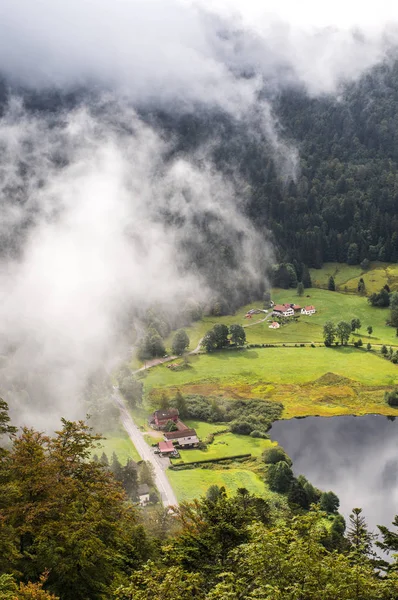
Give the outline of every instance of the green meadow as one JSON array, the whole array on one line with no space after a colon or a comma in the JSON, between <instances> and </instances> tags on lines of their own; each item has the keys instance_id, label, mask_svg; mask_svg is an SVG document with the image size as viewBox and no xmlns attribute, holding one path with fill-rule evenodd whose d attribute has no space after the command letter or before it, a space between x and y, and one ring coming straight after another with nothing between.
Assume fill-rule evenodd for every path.
<instances>
[{"instance_id":1,"label":"green meadow","mask_svg":"<svg viewBox=\"0 0 398 600\"><path fill-rule=\"evenodd\" d=\"M213 485L225 486L227 492L234 493L239 488L246 488L252 493L260 496L273 495L267 488L262 479L255 473L249 470L234 467L234 468L189 469L178 471L167 470L167 475L179 501L190 501L201 496L205 495L209 487Z\"/></svg>"},{"instance_id":2,"label":"green meadow","mask_svg":"<svg viewBox=\"0 0 398 600\"><path fill-rule=\"evenodd\" d=\"M337 263L325 263L321 269L310 269L311 278L314 287L318 287L327 288L329 277L333 276L338 290L349 292L356 292L358 283L360 276L364 279L367 295L378 291L387 283L392 291L398 290L398 265L389 263L373 262L368 270L364 271L359 265L349 265Z\"/></svg>"},{"instance_id":3,"label":"green meadow","mask_svg":"<svg viewBox=\"0 0 398 600\"><path fill-rule=\"evenodd\" d=\"M100 442L100 447L96 450L97 455L101 455L103 451L107 455L109 460L111 460L112 453L115 452L120 462L124 465L129 458L135 461L139 461L140 457L135 447L122 426L121 425L109 432L103 434L104 438Z\"/></svg>"},{"instance_id":4,"label":"green meadow","mask_svg":"<svg viewBox=\"0 0 398 600\"><path fill-rule=\"evenodd\" d=\"M381 357L379 353L369 352L351 347L339 347L327 348L323 347L288 347L260 348L237 351L224 351L191 357L190 368L182 371L171 371L164 365L158 366L145 373L144 386L149 402L156 402L157 397L164 392L171 397L179 390L186 394L198 394L239 398L257 397L280 402L284 405L283 418L311 415L334 416L340 414L362 414L373 413L390 415L395 412L384 401L384 392L398 384L398 367Z\"/></svg>"},{"instance_id":5,"label":"green meadow","mask_svg":"<svg viewBox=\"0 0 398 600\"><path fill-rule=\"evenodd\" d=\"M368 302L366 297L312 288L308 290L302 298L298 297L295 290L273 290L272 297L275 303L296 303L301 306L311 304L315 306L317 312L312 316L301 315L297 321L292 320L278 329L274 330L269 328L269 322L260 323L246 328L247 343L298 343L323 342L323 327L325 322L330 320L336 323L341 320L350 321L354 318L359 318L361 322L361 327L351 339L357 339L361 337L364 343L393 345L398 346L398 338L396 334L396 329L386 325L386 321L389 317L389 308L373 308ZM373 329L372 335L368 336L366 328L371 325Z\"/></svg>"},{"instance_id":6,"label":"green meadow","mask_svg":"<svg viewBox=\"0 0 398 600\"><path fill-rule=\"evenodd\" d=\"M250 454L254 457L259 457L265 449L273 445L272 441L264 439L235 434L229 432L215 436L214 441L208 445L205 451L196 449L184 450L179 450L180 458L173 461L177 464L182 461L185 462L193 462L197 460L204 460L221 458L243 454ZM203 439L200 428L197 428L198 436Z\"/></svg>"}]
</instances>

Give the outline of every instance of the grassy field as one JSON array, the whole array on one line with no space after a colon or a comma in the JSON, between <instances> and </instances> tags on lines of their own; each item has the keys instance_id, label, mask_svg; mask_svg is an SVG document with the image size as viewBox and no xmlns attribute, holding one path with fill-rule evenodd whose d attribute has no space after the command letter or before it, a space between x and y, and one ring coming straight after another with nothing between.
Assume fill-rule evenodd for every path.
<instances>
[{"instance_id":1,"label":"grassy field","mask_svg":"<svg viewBox=\"0 0 398 600\"><path fill-rule=\"evenodd\" d=\"M224 486L229 493L234 493L239 487L244 487L252 493L260 496L264 496L270 493L261 478L251 471L240 468L222 469L197 469L193 469L177 471L168 470L167 475L179 501L189 501L199 497L205 495L208 489L212 485Z\"/></svg>"},{"instance_id":2,"label":"grassy field","mask_svg":"<svg viewBox=\"0 0 398 600\"><path fill-rule=\"evenodd\" d=\"M367 294L378 292L387 283L391 290L398 291L398 265L386 263L374 262L367 271L363 271L359 265L352 266L338 263L325 263L322 269L310 269L311 277L314 287L320 287L327 288L329 277L333 276L338 290L352 292L356 292L358 283L360 276L364 279Z\"/></svg>"},{"instance_id":3,"label":"grassy field","mask_svg":"<svg viewBox=\"0 0 398 600\"><path fill-rule=\"evenodd\" d=\"M128 459L132 459L135 461L141 460L137 451L124 429L120 426L114 430L103 434L105 439L101 440L101 447L96 452L98 456L104 452L108 457L110 461L112 454L114 451L122 464L126 463Z\"/></svg>"},{"instance_id":4,"label":"grassy field","mask_svg":"<svg viewBox=\"0 0 398 600\"><path fill-rule=\"evenodd\" d=\"M224 434L217 435L212 444L208 445L206 450L190 449L192 450L180 450L180 458L175 461L177 464L181 460L185 462L192 462L198 460L203 460L221 458L243 454L250 454L254 457L260 456L264 450L274 444L272 441L258 438L252 438L248 436L234 434L229 432ZM204 435L200 433L199 427L197 431L200 438Z\"/></svg>"},{"instance_id":5,"label":"grassy field","mask_svg":"<svg viewBox=\"0 0 398 600\"><path fill-rule=\"evenodd\" d=\"M359 318L362 326L353 339L361 337L364 343L394 345L398 345L398 339L396 335L396 329L385 325L389 315L389 309L374 308L367 301L366 297L312 288L314 289L307 290L306 296L299 298L294 290L274 290L272 296L275 303L293 302L302 305L313 304L318 312L310 316L301 315L298 321L290 322L279 329L269 329L269 322L257 324L246 328L247 342L252 343L280 343L323 342L323 324L330 319L336 323L341 320L351 321L352 318ZM372 336L368 335L366 328L370 325L373 329Z\"/></svg>"},{"instance_id":6,"label":"grassy field","mask_svg":"<svg viewBox=\"0 0 398 600\"><path fill-rule=\"evenodd\" d=\"M184 371L171 371L162 365L148 371L144 380L145 390L148 395L158 395L161 390L174 394L178 388L184 393L192 393L239 398L257 397L282 402L284 406L283 418L310 415L334 416L340 414L363 414L372 413L389 415L395 412L384 401L384 391L398 384L398 367L378 355L350 347L342 348L309 347L299 348L278 347L223 352L192 357L191 368Z\"/></svg>"}]
</instances>

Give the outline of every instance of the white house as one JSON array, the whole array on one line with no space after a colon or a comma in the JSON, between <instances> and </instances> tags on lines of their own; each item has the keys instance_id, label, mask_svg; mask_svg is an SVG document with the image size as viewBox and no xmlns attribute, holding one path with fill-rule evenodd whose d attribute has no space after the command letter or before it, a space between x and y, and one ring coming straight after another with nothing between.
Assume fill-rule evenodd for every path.
<instances>
[{"instance_id":1,"label":"white house","mask_svg":"<svg viewBox=\"0 0 398 600\"><path fill-rule=\"evenodd\" d=\"M270 326L269 324L269 328L276 329L280 327L280 324L277 322L273 322L273 324L272 322Z\"/></svg>"},{"instance_id":2,"label":"white house","mask_svg":"<svg viewBox=\"0 0 398 600\"><path fill-rule=\"evenodd\" d=\"M178 431L164 432L164 437L166 441L172 441L176 442L179 446L186 447L196 447L199 442L199 438L198 438L194 429L186 428Z\"/></svg>"},{"instance_id":3,"label":"white house","mask_svg":"<svg viewBox=\"0 0 398 600\"><path fill-rule=\"evenodd\" d=\"M314 314L316 311L315 307L311 305L309 306L307 306L301 309L301 314L310 315Z\"/></svg>"},{"instance_id":4,"label":"white house","mask_svg":"<svg viewBox=\"0 0 398 600\"><path fill-rule=\"evenodd\" d=\"M281 305L275 305L273 308L273 314L279 316L283 316L287 317L294 316L294 310L290 304L285 304Z\"/></svg>"}]
</instances>

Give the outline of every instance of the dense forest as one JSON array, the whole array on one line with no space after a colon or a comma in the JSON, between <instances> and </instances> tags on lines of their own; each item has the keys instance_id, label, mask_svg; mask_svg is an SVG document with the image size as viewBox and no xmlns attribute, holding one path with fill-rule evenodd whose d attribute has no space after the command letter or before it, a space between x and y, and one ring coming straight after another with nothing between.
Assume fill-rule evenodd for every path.
<instances>
[{"instance_id":1,"label":"dense forest","mask_svg":"<svg viewBox=\"0 0 398 600\"><path fill-rule=\"evenodd\" d=\"M375 555L375 536L368 529L360 509L354 509L347 525L337 511L338 501L332 493L322 494L333 504L313 504L310 510L295 503L297 489L288 504L271 503L241 488L234 496L228 496L223 488L211 485L205 497L169 510L159 506L138 507L129 498L107 465L91 459L100 439L82 422L75 423L62 419L62 428L51 437L29 428L19 431L10 424L7 405L1 399L0 404L0 552L0 599L5 600L101 600L112 599L127 600L250 599L321 600L386 600L398 597L398 583L395 558L389 563ZM397 533L381 526L377 546L386 553L397 551Z\"/></svg>"}]
</instances>

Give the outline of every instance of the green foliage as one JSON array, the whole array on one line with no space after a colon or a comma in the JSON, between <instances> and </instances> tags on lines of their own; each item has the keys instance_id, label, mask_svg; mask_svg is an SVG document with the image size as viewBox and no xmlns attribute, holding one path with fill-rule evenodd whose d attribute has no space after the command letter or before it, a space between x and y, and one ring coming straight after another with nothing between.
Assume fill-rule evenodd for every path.
<instances>
[{"instance_id":1,"label":"green foliage","mask_svg":"<svg viewBox=\"0 0 398 600\"><path fill-rule=\"evenodd\" d=\"M174 421L170 420L168 420L164 428L164 430L167 432L171 432L179 430Z\"/></svg>"},{"instance_id":2,"label":"green foliage","mask_svg":"<svg viewBox=\"0 0 398 600\"><path fill-rule=\"evenodd\" d=\"M173 354L182 355L185 350L189 347L190 340L185 330L181 329L175 333L172 343L172 350Z\"/></svg>"},{"instance_id":3,"label":"green foliage","mask_svg":"<svg viewBox=\"0 0 398 600\"><path fill-rule=\"evenodd\" d=\"M357 290L360 295L365 295L366 291L366 286L363 278L361 277L358 282L357 289Z\"/></svg>"},{"instance_id":4,"label":"green foliage","mask_svg":"<svg viewBox=\"0 0 398 600\"><path fill-rule=\"evenodd\" d=\"M272 422L280 418L283 409L283 405L277 402L273 402L259 399L240 399L238 400L187 394L184 399L186 408L186 417L208 422L213 422L228 423L232 432L248 435L255 431L265 434L271 426ZM177 406L175 400L172 406Z\"/></svg>"},{"instance_id":5,"label":"green foliage","mask_svg":"<svg viewBox=\"0 0 398 600\"><path fill-rule=\"evenodd\" d=\"M297 289L297 295L300 297L304 295L304 286L302 282L298 282Z\"/></svg>"},{"instance_id":6,"label":"green foliage","mask_svg":"<svg viewBox=\"0 0 398 600\"><path fill-rule=\"evenodd\" d=\"M367 331L369 335L370 337L373 332L373 328L372 326L368 326L367 329Z\"/></svg>"},{"instance_id":7,"label":"green foliage","mask_svg":"<svg viewBox=\"0 0 398 600\"><path fill-rule=\"evenodd\" d=\"M138 355L141 360L147 360L154 357L159 357L164 356L165 352L165 346L164 342L162 338L159 334L155 328L149 328L143 339L139 345Z\"/></svg>"},{"instance_id":8,"label":"green foliage","mask_svg":"<svg viewBox=\"0 0 398 600\"><path fill-rule=\"evenodd\" d=\"M341 345L347 345L351 332L351 324L345 321L341 321L337 324L336 329L336 336L340 341Z\"/></svg>"},{"instance_id":9,"label":"green foliage","mask_svg":"<svg viewBox=\"0 0 398 600\"><path fill-rule=\"evenodd\" d=\"M297 274L294 265L289 263L281 263L273 267L272 276L272 281L274 286L286 289L291 288L296 288L298 283L297 278Z\"/></svg>"},{"instance_id":10,"label":"green foliage","mask_svg":"<svg viewBox=\"0 0 398 600\"><path fill-rule=\"evenodd\" d=\"M281 493L289 492L288 491L293 480L293 473L288 463L284 461L280 461L274 464L270 464L267 469L267 473L266 478L268 484L271 490Z\"/></svg>"},{"instance_id":11,"label":"green foliage","mask_svg":"<svg viewBox=\"0 0 398 600\"><path fill-rule=\"evenodd\" d=\"M394 390L390 392L385 392L384 397L385 401L391 406L394 407L398 407L398 390Z\"/></svg>"},{"instance_id":12,"label":"green foliage","mask_svg":"<svg viewBox=\"0 0 398 600\"><path fill-rule=\"evenodd\" d=\"M335 340L337 333L336 328L333 322L329 321L327 322L326 322L323 328L324 344L328 347L332 346Z\"/></svg>"},{"instance_id":13,"label":"green foliage","mask_svg":"<svg viewBox=\"0 0 398 600\"><path fill-rule=\"evenodd\" d=\"M185 399L181 392L178 390L175 397L173 405L178 409L180 418L183 419L187 418L189 415L187 404Z\"/></svg>"},{"instance_id":14,"label":"green foliage","mask_svg":"<svg viewBox=\"0 0 398 600\"><path fill-rule=\"evenodd\" d=\"M221 323L217 323L212 330L208 331L204 336L202 341L202 345L206 350L208 352L225 347L228 343L228 337L229 329L225 324Z\"/></svg>"},{"instance_id":15,"label":"green foliage","mask_svg":"<svg viewBox=\"0 0 398 600\"><path fill-rule=\"evenodd\" d=\"M275 464L281 461L286 462L290 467L292 464L292 462L282 447L278 445L266 449L264 452L262 457L264 462L267 464Z\"/></svg>"},{"instance_id":16,"label":"green foliage","mask_svg":"<svg viewBox=\"0 0 398 600\"><path fill-rule=\"evenodd\" d=\"M361 327L361 323L360 319L356 318L353 318L351 321L351 331L354 332L358 329L362 328Z\"/></svg>"},{"instance_id":17,"label":"green foliage","mask_svg":"<svg viewBox=\"0 0 398 600\"><path fill-rule=\"evenodd\" d=\"M368 301L372 306L377 307L388 307L390 304L390 296L388 292L385 288L382 288L379 293L373 293L369 296Z\"/></svg>"},{"instance_id":18,"label":"green foliage","mask_svg":"<svg viewBox=\"0 0 398 600\"><path fill-rule=\"evenodd\" d=\"M237 346L243 346L246 342L246 334L244 329L241 325L237 324L232 324L229 329L229 333L231 337L231 341Z\"/></svg>"},{"instance_id":19,"label":"green foliage","mask_svg":"<svg viewBox=\"0 0 398 600\"><path fill-rule=\"evenodd\" d=\"M67 600L84 600L109 595L113 582L123 577L126 564L137 564L148 555L148 545L145 534L137 525L135 512L126 503L126 497L121 487L102 464L91 461L90 457L99 439L84 422L75 423L62 419L62 428L53 438L24 427L20 436L15 438L8 456L1 465L0 494L1 499L0 518L2 525L0 536L0 564L3 572L19 572L34 584L40 582L41 574L48 570L48 577L45 583L45 588ZM24 589L25 597L47 598L44 594L33 596L34 588L28 589ZM7 553L2 553L6 543L8 547Z\"/></svg>"},{"instance_id":20,"label":"green foliage","mask_svg":"<svg viewBox=\"0 0 398 600\"><path fill-rule=\"evenodd\" d=\"M325 492L321 494L320 501L320 509L328 513L337 513L340 503L339 499L334 492L330 491L329 492Z\"/></svg>"},{"instance_id":21,"label":"green foliage","mask_svg":"<svg viewBox=\"0 0 398 600\"><path fill-rule=\"evenodd\" d=\"M333 276L330 276L328 282L328 290L331 291L335 291L336 288L335 283Z\"/></svg>"},{"instance_id":22,"label":"green foliage","mask_svg":"<svg viewBox=\"0 0 398 600\"><path fill-rule=\"evenodd\" d=\"M130 408L134 408L138 405L142 405L143 391L143 383L139 380L135 379L134 375L130 373L127 375L122 377L119 381L119 387L120 391L126 400Z\"/></svg>"}]
</instances>

